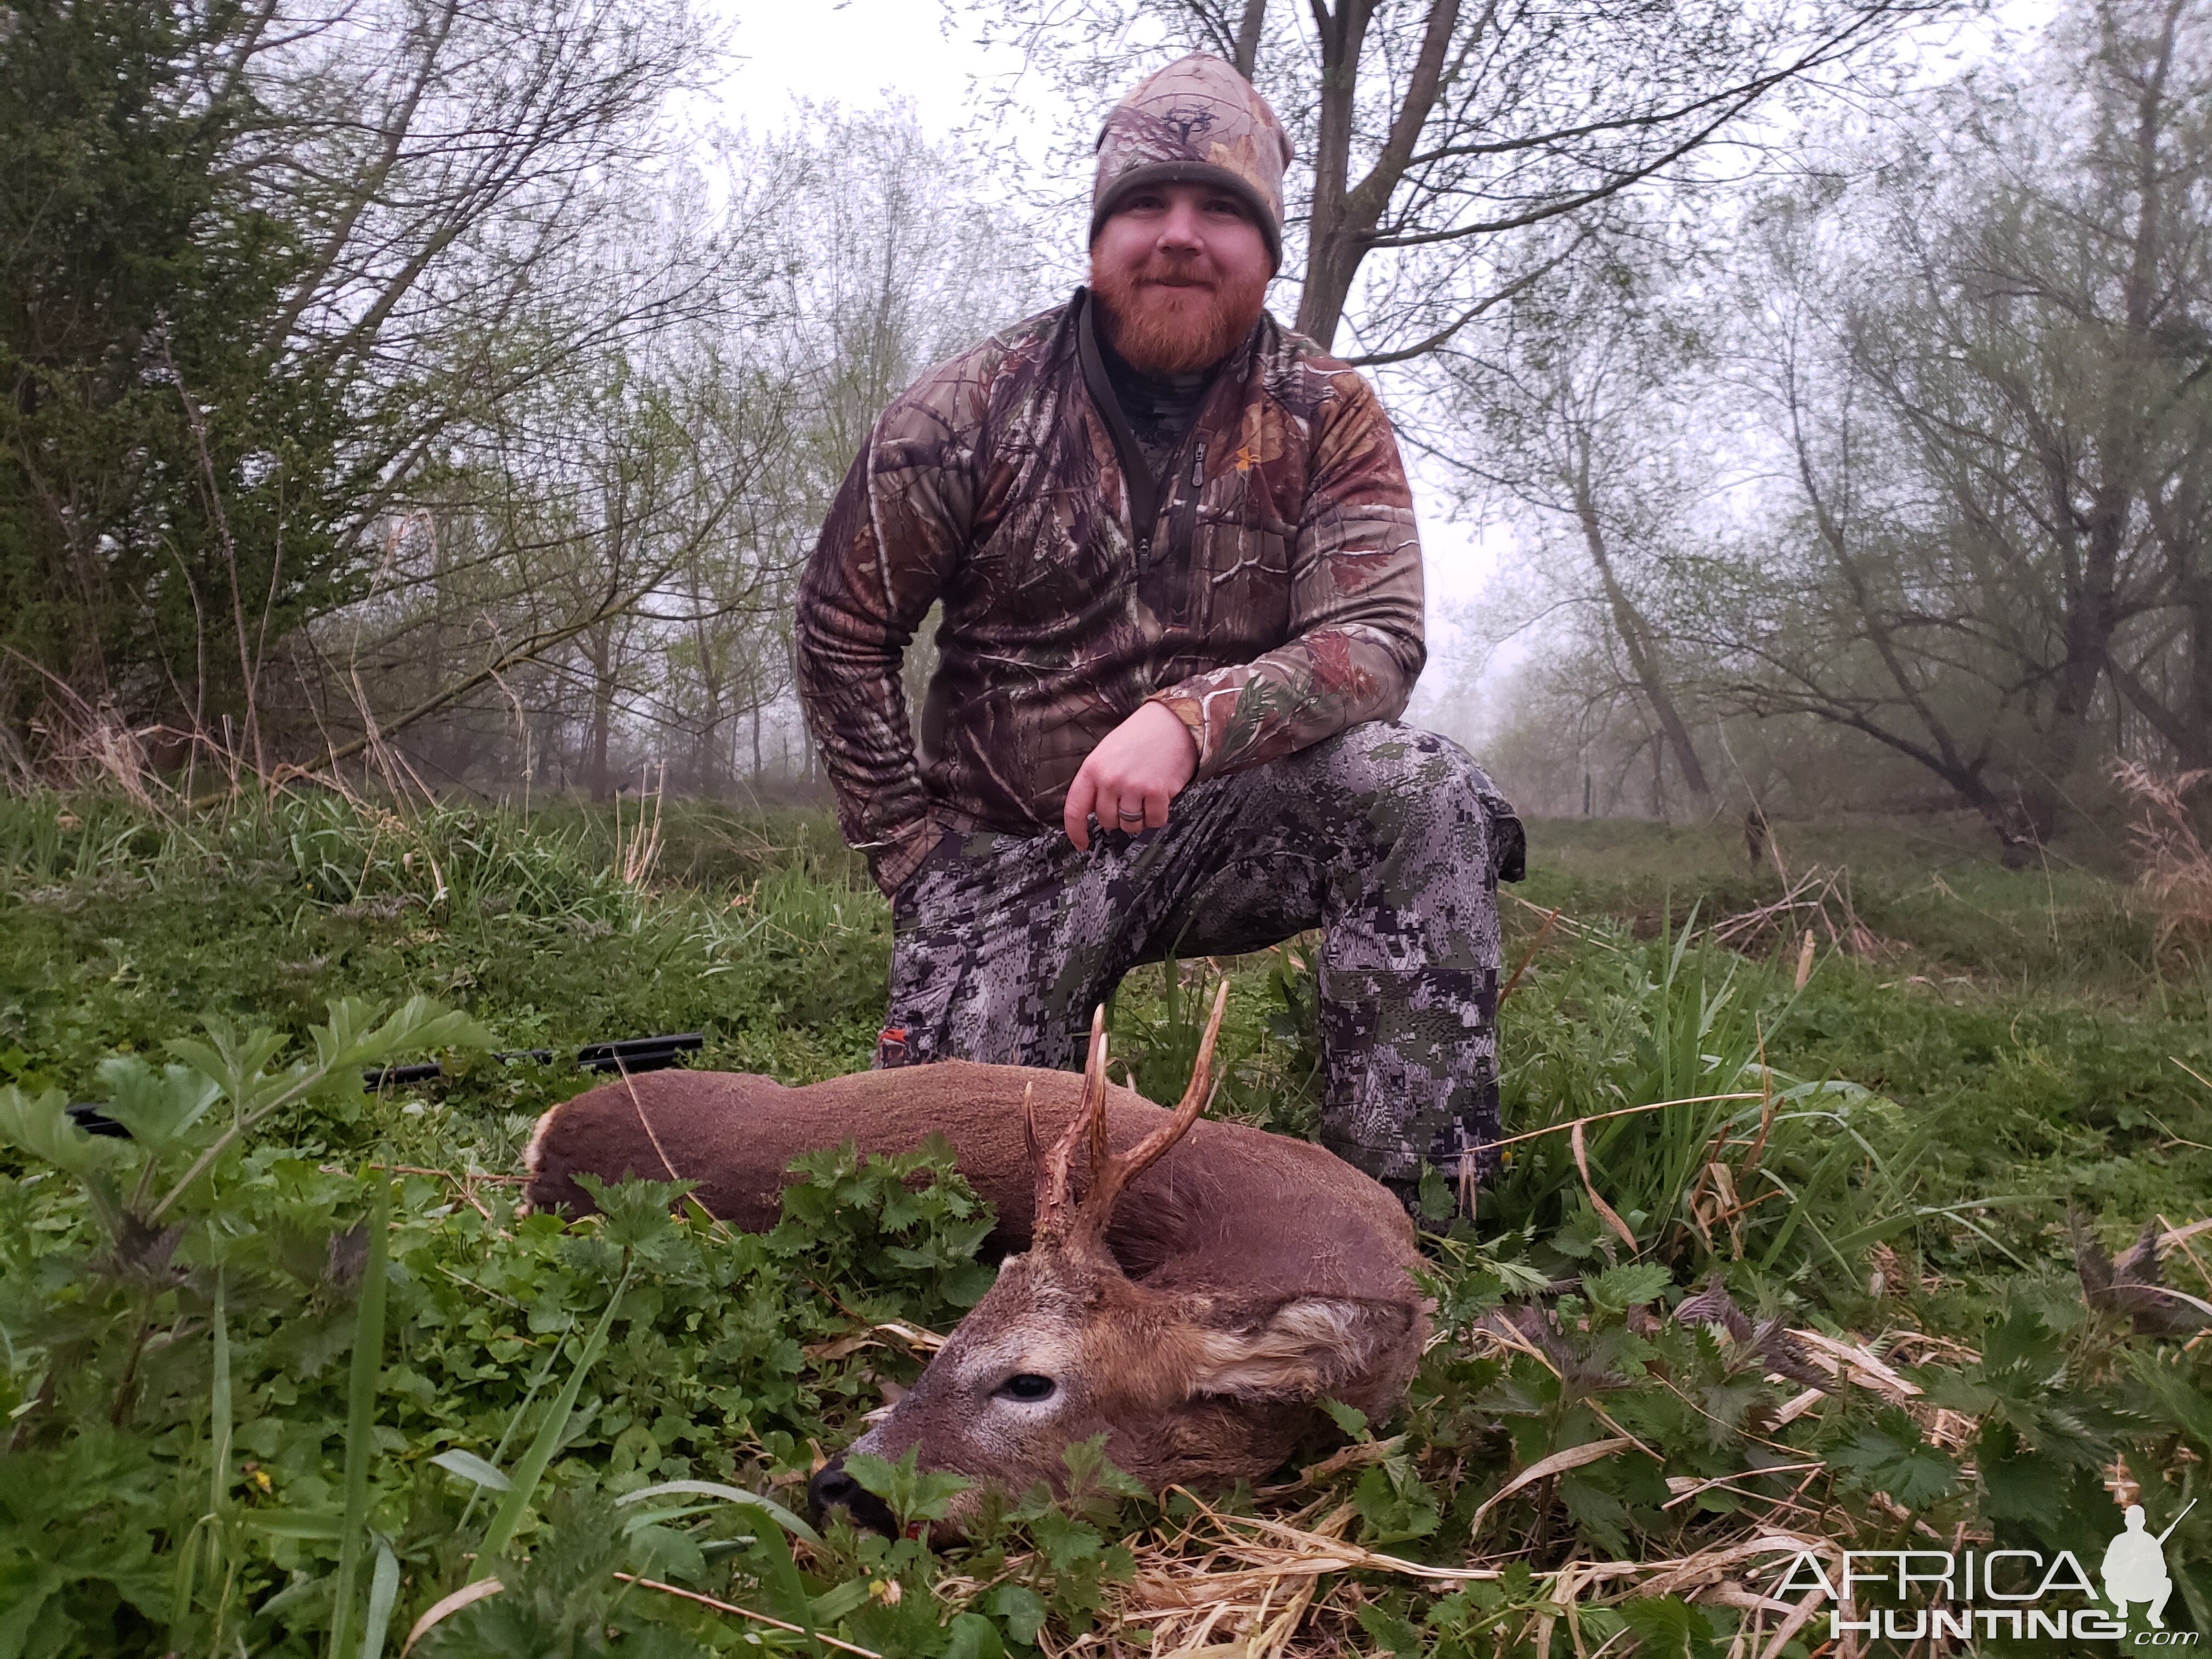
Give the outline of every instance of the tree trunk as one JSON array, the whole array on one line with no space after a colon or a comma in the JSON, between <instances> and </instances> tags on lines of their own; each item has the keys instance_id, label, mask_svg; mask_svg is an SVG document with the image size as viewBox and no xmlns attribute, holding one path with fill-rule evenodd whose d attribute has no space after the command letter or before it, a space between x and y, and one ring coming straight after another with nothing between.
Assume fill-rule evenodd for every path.
<instances>
[{"instance_id":1,"label":"tree trunk","mask_svg":"<svg viewBox=\"0 0 2212 1659\"><path fill-rule=\"evenodd\" d=\"M709 631L702 626L695 634L700 655L702 708L701 711L697 788L707 799L720 799L725 779L722 761L726 750L724 705L724 669Z\"/></svg>"},{"instance_id":2,"label":"tree trunk","mask_svg":"<svg viewBox=\"0 0 2212 1659\"><path fill-rule=\"evenodd\" d=\"M1711 811L1711 789L1685 723L1661 671L1646 622L1617 576L1590 487L1589 448L1585 443L1579 453L1577 474L1573 482L1577 514L1588 550L1604 590L1615 629L1642 693L1650 707L1667 745L1673 750L1683 778L1702 811ZM1654 800L1659 799L1658 756L1655 747Z\"/></svg>"},{"instance_id":3,"label":"tree trunk","mask_svg":"<svg viewBox=\"0 0 2212 1659\"><path fill-rule=\"evenodd\" d=\"M1320 35L1322 66L1308 257L1296 327L1326 349L1332 349L1351 289L1382 217L1415 154L1419 140L1443 87L1445 66L1460 15L1460 0L1433 0L1425 25L1423 42L1383 144L1365 176L1355 186L1350 180L1351 153L1355 134L1358 71L1376 0L1340 0L1334 14L1317 3L1314 9Z\"/></svg>"},{"instance_id":4,"label":"tree trunk","mask_svg":"<svg viewBox=\"0 0 2212 1659\"><path fill-rule=\"evenodd\" d=\"M2142 402L2129 390L2151 382L2160 351L2152 332L2160 296L2160 251L2165 170L2158 149L2167 110L2166 94L2180 6L2170 8L2158 58L2142 84L2136 103L2132 168L2136 209L2124 287L2120 356L2133 374L2117 378L2096 436L2096 479L2090 488L2078 570L2069 586L2063 634L2064 656L2056 679L2052 709L2056 717L2044 781L2049 800L2036 803L2039 830L2055 823L2069 776L2090 751L2093 704L2120 623L2119 572L2142 484L2141 471L2152 441ZM2074 456L2053 455L2045 460L2059 523L2071 521Z\"/></svg>"},{"instance_id":5,"label":"tree trunk","mask_svg":"<svg viewBox=\"0 0 2212 1659\"><path fill-rule=\"evenodd\" d=\"M2180 754L2181 765L2190 770L2212 767L2212 574L2201 574L2191 585L2188 602L2189 665L2184 701L2185 717L2180 726L2193 739Z\"/></svg>"},{"instance_id":6,"label":"tree trunk","mask_svg":"<svg viewBox=\"0 0 2212 1659\"><path fill-rule=\"evenodd\" d=\"M595 630L586 653L593 671L586 769L588 787L594 800L604 802L612 797L609 756L613 696L611 669L611 643L604 629Z\"/></svg>"},{"instance_id":7,"label":"tree trunk","mask_svg":"<svg viewBox=\"0 0 2212 1659\"><path fill-rule=\"evenodd\" d=\"M1249 81L1255 72L1257 52L1263 30L1267 0L1247 0L1236 40L1234 64L1239 73Z\"/></svg>"},{"instance_id":8,"label":"tree trunk","mask_svg":"<svg viewBox=\"0 0 2212 1659\"><path fill-rule=\"evenodd\" d=\"M1322 6L1315 7L1322 62L1318 101L1313 193L1308 233L1308 257L1296 327L1326 349L1331 348L1362 251L1352 240L1345 222L1359 52L1369 13L1364 0L1340 0L1334 15Z\"/></svg>"}]
</instances>

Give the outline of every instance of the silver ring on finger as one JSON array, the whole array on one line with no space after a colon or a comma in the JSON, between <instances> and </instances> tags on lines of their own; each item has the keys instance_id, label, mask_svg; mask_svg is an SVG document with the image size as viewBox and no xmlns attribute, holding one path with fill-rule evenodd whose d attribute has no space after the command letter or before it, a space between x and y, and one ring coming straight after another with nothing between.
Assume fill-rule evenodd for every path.
<instances>
[{"instance_id":1,"label":"silver ring on finger","mask_svg":"<svg viewBox=\"0 0 2212 1659\"><path fill-rule=\"evenodd\" d=\"M1147 814L1141 809L1133 811L1127 808L1117 809L1116 816L1118 819L1126 822L1142 822Z\"/></svg>"}]
</instances>

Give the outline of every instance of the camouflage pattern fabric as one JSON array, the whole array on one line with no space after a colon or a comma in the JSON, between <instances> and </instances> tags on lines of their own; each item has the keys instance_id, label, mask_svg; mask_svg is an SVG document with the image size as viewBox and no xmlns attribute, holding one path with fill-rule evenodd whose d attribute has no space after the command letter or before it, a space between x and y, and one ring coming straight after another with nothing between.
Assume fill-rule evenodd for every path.
<instances>
[{"instance_id":1,"label":"camouflage pattern fabric","mask_svg":"<svg viewBox=\"0 0 2212 1659\"><path fill-rule=\"evenodd\" d=\"M892 901L896 930L889 1011L875 1062L882 1067L951 1057L1067 1069L1078 1066L1091 1009L1139 962L1257 950L1315 927L1325 930L1319 970L1325 1067L1322 1143L1362 1170L1404 1188L1426 1164L1486 1176L1486 1148L1499 1137L1495 1032L1499 958L1497 883L1522 874L1522 825L1468 754L1443 738L1394 723L1370 722L1260 767L1194 783L1176 798L1167 825L1135 835L1101 829L1083 854L1063 834L948 833Z\"/></svg>"},{"instance_id":2,"label":"camouflage pattern fabric","mask_svg":"<svg viewBox=\"0 0 2212 1659\"><path fill-rule=\"evenodd\" d=\"M1093 239L1120 202L1133 190L1176 183L1210 184L1231 190L1249 205L1279 269L1284 176L1293 147L1270 105L1229 62L1211 54L1192 53L1160 70L1130 91L1109 116L1098 141L1091 231Z\"/></svg>"},{"instance_id":3,"label":"camouflage pattern fabric","mask_svg":"<svg viewBox=\"0 0 2212 1659\"><path fill-rule=\"evenodd\" d=\"M1194 737L1201 781L1280 758L1358 722L1398 715L1424 663L1422 566L1411 496L1389 422L1364 380L1266 314L1223 366L1160 484L1132 477L1080 361L1087 294L927 373L880 416L839 491L800 586L795 643L799 692L850 842L866 850L884 890L895 890L947 830L1040 834L1057 825L1068 786L1095 745L1148 698L1176 712ZM902 687L902 653L932 604L942 599L939 667L914 733Z\"/></svg>"}]
</instances>

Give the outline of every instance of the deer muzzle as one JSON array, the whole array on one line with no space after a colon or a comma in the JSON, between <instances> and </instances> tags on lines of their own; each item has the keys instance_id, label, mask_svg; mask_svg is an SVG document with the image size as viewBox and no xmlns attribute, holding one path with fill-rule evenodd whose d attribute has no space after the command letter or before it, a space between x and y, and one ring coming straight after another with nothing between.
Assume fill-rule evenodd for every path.
<instances>
[{"instance_id":1,"label":"deer muzzle","mask_svg":"<svg viewBox=\"0 0 2212 1659\"><path fill-rule=\"evenodd\" d=\"M808 1482L808 1499L811 1517L817 1526L827 1524L835 1511L842 1510L855 1525L895 1538L898 1531L896 1520L888 1505L846 1471L842 1455L826 1462Z\"/></svg>"}]
</instances>

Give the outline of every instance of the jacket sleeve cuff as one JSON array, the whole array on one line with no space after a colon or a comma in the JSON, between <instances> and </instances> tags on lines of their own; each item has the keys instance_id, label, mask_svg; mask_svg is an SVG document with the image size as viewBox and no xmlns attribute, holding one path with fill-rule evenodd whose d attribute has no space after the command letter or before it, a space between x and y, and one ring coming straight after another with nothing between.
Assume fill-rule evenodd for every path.
<instances>
[{"instance_id":1,"label":"jacket sleeve cuff","mask_svg":"<svg viewBox=\"0 0 2212 1659\"><path fill-rule=\"evenodd\" d=\"M1155 692L1146 700L1161 705L1176 716L1192 738L1197 757L1193 780L1211 776L1210 767L1218 760L1221 746L1219 732L1208 719L1208 708L1225 695L1231 708L1241 691L1241 684L1226 687L1219 683L1227 671L1214 671Z\"/></svg>"},{"instance_id":2,"label":"jacket sleeve cuff","mask_svg":"<svg viewBox=\"0 0 2212 1659\"><path fill-rule=\"evenodd\" d=\"M879 888L887 897L895 895L927 860L943 836L941 830L927 817L902 829L866 849L866 854L870 870Z\"/></svg>"}]
</instances>

